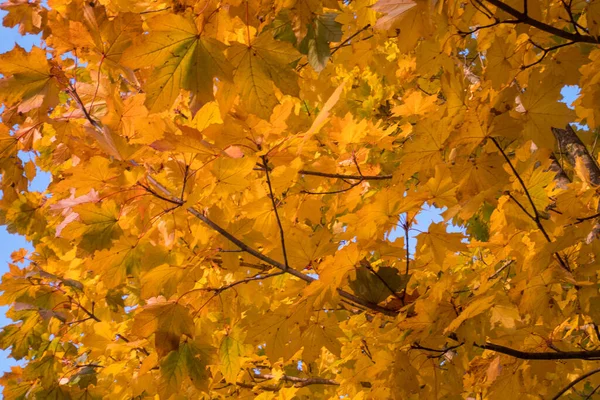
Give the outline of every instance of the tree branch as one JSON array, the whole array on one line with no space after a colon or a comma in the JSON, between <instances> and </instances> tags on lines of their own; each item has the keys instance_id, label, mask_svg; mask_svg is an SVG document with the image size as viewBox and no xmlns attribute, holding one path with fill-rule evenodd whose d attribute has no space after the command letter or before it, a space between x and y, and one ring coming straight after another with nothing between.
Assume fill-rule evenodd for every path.
<instances>
[{"instance_id":1,"label":"tree branch","mask_svg":"<svg viewBox=\"0 0 600 400\"><path fill-rule=\"evenodd\" d=\"M531 67L540 63L544 60L548 53L549 53L560 48L568 46L577 43L573 41L565 43L564 43L546 48L542 47L531 40L529 41L536 47L541 50L542 50L542 55L535 61L529 64L523 65L521 66L521 70L523 70Z\"/></svg>"},{"instance_id":2,"label":"tree branch","mask_svg":"<svg viewBox=\"0 0 600 400\"><path fill-rule=\"evenodd\" d=\"M566 125L565 129L556 128L552 128L553 133L558 142L560 149L565 151L570 164L575 168L577 161L581 162L589 173L590 183L595 186L600 186L600 169L592 156L588 151L585 145L578 136L570 125Z\"/></svg>"},{"instance_id":3,"label":"tree branch","mask_svg":"<svg viewBox=\"0 0 600 400\"><path fill-rule=\"evenodd\" d=\"M600 168L593 157L589 152L584 144L570 125L566 125L565 129L556 128L552 128L552 131L559 144L559 149L563 149L566 153L569 163L575 168L578 162L583 165L589 176L589 183L594 186L600 186ZM592 240L597 237L600 232L600 223L596 223L592 230L586 239L586 243L590 244ZM584 219L577 219L577 222L581 222L587 219L593 219L588 217ZM597 207L597 211L600 211L600 201Z\"/></svg>"},{"instance_id":4,"label":"tree branch","mask_svg":"<svg viewBox=\"0 0 600 400\"><path fill-rule=\"evenodd\" d=\"M547 241L547 242L551 243L552 241L542 224L540 215L531 196L525 183L511 161L507 154L494 137L490 137L490 139L495 145L500 152L523 189L528 200L533 210L533 215L526 211L524 207L517 202L523 210L532 219ZM570 272L570 269L565 261L559 253L555 251L554 255L559 263L566 271Z\"/></svg>"},{"instance_id":5,"label":"tree branch","mask_svg":"<svg viewBox=\"0 0 600 400\"><path fill-rule=\"evenodd\" d=\"M517 350L501 345L490 343L486 343L481 345L478 344L474 344L475 347L487 350L489 350L504 354L520 359L527 360L568 360L566 359L588 360L592 361L596 360L600 360L600 350L580 351L529 352Z\"/></svg>"},{"instance_id":6,"label":"tree branch","mask_svg":"<svg viewBox=\"0 0 600 400\"><path fill-rule=\"evenodd\" d=\"M600 372L600 368L599 368L592 370L582 375L570 383L566 386L552 398L552 400L556 400L559 398L566 392L578 383L583 380L595 374Z\"/></svg>"},{"instance_id":7,"label":"tree branch","mask_svg":"<svg viewBox=\"0 0 600 400\"><path fill-rule=\"evenodd\" d=\"M388 180L392 179L393 175L374 175L370 176L364 175L346 175L342 174L326 173L315 171L300 170L298 174L317 176L331 178L341 179L364 180Z\"/></svg>"},{"instance_id":8,"label":"tree branch","mask_svg":"<svg viewBox=\"0 0 600 400\"><path fill-rule=\"evenodd\" d=\"M279 230L285 268L288 269L289 265L287 256L284 232L279 214L277 207L277 203L273 191L269 173L268 162L266 155L262 156L263 162L265 166L265 173L270 195L272 205L276 218Z\"/></svg>"},{"instance_id":9,"label":"tree branch","mask_svg":"<svg viewBox=\"0 0 600 400\"><path fill-rule=\"evenodd\" d=\"M547 24L532 18L528 15L515 9L507 4L502 2L501 0L483 0L495 6L499 9L518 19L522 23L529 25L547 33L560 37L573 42L584 43L590 43L595 44L599 43L598 39L590 35L583 35L579 33L571 33Z\"/></svg>"},{"instance_id":10,"label":"tree branch","mask_svg":"<svg viewBox=\"0 0 600 400\"><path fill-rule=\"evenodd\" d=\"M218 288L198 288L192 289L180 295L176 302L177 303L185 296L191 293L199 291L211 291L217 294L241 284L246 284L250 282L262 280L281 275L285 273L284 271L274 273L265 275L261 273L255 275L232 283Z\"/></svg>"},{"instance_id":11,"label":"tree branch","mask_svg":"<svg viewBox=\"0 0 600 400\"><path fill-rule=\"evenodd\" d=\"M478 344L473 342L473 346L481 349L493 351L524 360L580 360L595 361L600 360L600 350L576 351L564 351L542 352L531 352L523 351L492 343ZM410 347L426 351L444 353L450 350L455 349L463 345L465 343L441 349L430 348L422 346L417 343L415 343Z\"/></svg>"},{"instance_id":12,"label":"tree branch","mask_svg":"<svg viewBox=\"0 0 600 400\"><path fill-rule=\"evenodd\" d=\"M332 385L339 386L339 383L332 379L328 379L316 377L304 378L287 375L283 375L279 380L280 381L293 383L295 387L303 387L311 385L319 384L324 385ZM271 374L253 374L253 378L258 379L264 379L268 380L273 379L277 379L275 375Z\"/></svg>"}]
</instances>

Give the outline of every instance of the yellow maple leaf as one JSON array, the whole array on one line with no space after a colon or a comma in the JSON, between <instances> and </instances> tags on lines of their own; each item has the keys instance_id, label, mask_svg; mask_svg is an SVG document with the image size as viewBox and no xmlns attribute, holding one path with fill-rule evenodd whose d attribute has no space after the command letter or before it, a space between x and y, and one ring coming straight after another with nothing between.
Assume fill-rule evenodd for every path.
<instances>
[{"instance_id":1,"label":"yellow maple leaf","mask_svg":"<svg viewBox=\"0 0 600 400\"><path fill-rule=\"evenodd\" d=\"M411 92L408 96L403 97L403 104L399 106L394 107L392 110L393 113L400 116L424 115L432 109L437 100L437 96L426 96L420 91L415 91Z\"/></svg>"},{"instance_id":2,"label":"yellow maple leaf","mask_svg":"<svg viewBox=\"0 0 600 400\"><path fill-rule=\"evenodd\" d=\"M228 51L228 56L235 69L234 74L234 81L242 101L247 106L249 111L263 118L268 118L278 101L273 86L277 87L285 94L295 95L299 94L298 77L289 64L299 58L297 51L288 43L274 40L271 34L264 34L259 36L248 45L237 42L232 43Z\"/></svg>"},{"instance_id":3,"label":"yellow maple leaf","mask_svg":"<svg viewBox=\"0 0 600 400\"><path fill-rule=\"evenodd\" d=\"M166 14L153 17L147 21L150 30L149 34L141 37L139 43L131 47L124 53L122 62L132 68L145 68L153 65L152 75L145 87L147 96L145 104L151 112L157 112L171 107L182 89L188 90L201 101L209 101L213 99L213 78L231 79L231 66L227 61L224 54L225 48L224 44L212 38L203 36L191 18L173 14Z\"/></svg>"},{"instance_id":4,"label":"yellow maple leaf","mask_svg":"<svg viewBox=\"0 0 600 400\"><path fill-rule=\"evenodd\" d=\"M446 228L444 223L434 223L429 226L428 232L420 233L417 237L418 241L417 254L430 253L438 266L443 267L447 252L457 252L466 251L467 247L462 241L464 237L462 233L447 233Z\"/></svg>"},{"instance_id":5,"label":"yellow maple leaf","mask_svg":"<svg viewBox=\"0 0 600 400\"><path fill-rule=\"evenodd\" d=\"M551 130L552 127L563 127L574 119L575 114L563 103L557 101L561 98L560 90L562 86L558 79L553 83L553 76L545 76L535 73L530 77L528 86L524 94L517 99L517 106L515 110L510 112L512 116L523 121L524 125L523 133L525 137L530 139L540 148L554 148L554 139Z\"/></svg>"},{"instance_id":6,"label":"yellow maple leaf","mask_svg":"<svg viewBox=\"0 0 600 400\"><path fill-rule=\"evenodd\" d=\"M22 47L16 45L14 49L9 52L0 55L0 71L4 77L0 79L0 102L9 105L13 105L19 102L18 109L21 113L42 107L46 108L55 105L58 99L59 87L53 75L44 50L38 47L34 46L30 52L26 52Z\"/></svg>"}]
</instances>

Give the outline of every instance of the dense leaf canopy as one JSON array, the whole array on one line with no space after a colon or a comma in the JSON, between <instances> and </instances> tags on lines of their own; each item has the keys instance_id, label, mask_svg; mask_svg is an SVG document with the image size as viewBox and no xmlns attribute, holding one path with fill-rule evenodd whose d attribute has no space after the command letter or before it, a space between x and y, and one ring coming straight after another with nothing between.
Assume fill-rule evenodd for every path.
<instances>
[{"instance_id":1,"label":"dense leaf canopy","mask_svg":"<svg viewBox=\"0 0 600 400\"><path fill-rule=\"evenodd\" d=\"M34 251L14 250L9 272L2 277L0 302L14 321L0 332L0 346L21 362L1 379L6 399L459 399L591 398L600 388L599 200L600 58L600 0L275 0L7 0L2 5L5 26L17 26L22 34L41 34L41 44L27 51L19 46L0 56L0 101L3 105L0 128L0 223L31 241ZM414 228L427 208L441 209L443 220L417 232ZM53 177L45 193L29 190L29 183L41 169ZM581 92L571 108L562 102L561 89L577 85Z\"/></svg>"}]
</instances>

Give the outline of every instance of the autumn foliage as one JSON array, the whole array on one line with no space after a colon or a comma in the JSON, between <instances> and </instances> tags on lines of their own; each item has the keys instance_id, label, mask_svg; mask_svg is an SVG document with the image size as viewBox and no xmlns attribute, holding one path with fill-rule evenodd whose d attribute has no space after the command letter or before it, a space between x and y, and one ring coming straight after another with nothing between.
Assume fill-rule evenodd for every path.
<instances>
[{"instance_id":1,"label":"autumn foliage","mask_svg":"<svg viewBox=\"0 0 600 400\"><path fill-rule=\"evenodd\" d=\"M267 1L245 0L9 0L1 3L5 25L42 38L29 52L18 46L0 56L0 167L1 177L0 223L31 241L35 251L15 250L9 272L2 277L0 304L11 306L7 314L14 322L1 329L0 346L21 362L2 378L4 399L463 399L585 399L600 395L600 297L598 277L600 266L600 171L598 167L600 122L600 1L566 0L285 0ZM424 209L435 207L444 219L415 232ZM52 175L45 192L29 191L29 183L40 170ZM561 91L567 84L581 89L571 108L562 101Z\"/></svg>"}]
</instances>

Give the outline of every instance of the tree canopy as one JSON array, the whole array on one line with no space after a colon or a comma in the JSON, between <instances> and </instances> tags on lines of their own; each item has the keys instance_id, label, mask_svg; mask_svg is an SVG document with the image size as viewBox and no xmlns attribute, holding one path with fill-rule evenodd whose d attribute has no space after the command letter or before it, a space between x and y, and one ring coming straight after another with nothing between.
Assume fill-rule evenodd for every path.
<instances>
[{"instance_id":1,"label":"tree canopy","mask_svg":"<svg viewBox=\"0 0 600 400\"><path fill-rule=\"evenodd\" d=\"M600 68L600 0L272 0L9 0L1 3L4 25L42 38L29 52L18 46L0 56L0 174L0 223L31 241L34 251L14 249L10 271L2 277L0 303L13 321L0 332L0 345L21 363L0 379L5 399L428 399L589 398L600 394L599 190ZM443 220L415 233L415 225L429 206L441 210ZM52 175L45 192L29 191L29 183L40 170ZM567 85L581 90L572 106L565 104L560 91Z\"/></svg>"}]
</instances>

